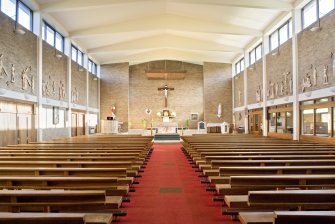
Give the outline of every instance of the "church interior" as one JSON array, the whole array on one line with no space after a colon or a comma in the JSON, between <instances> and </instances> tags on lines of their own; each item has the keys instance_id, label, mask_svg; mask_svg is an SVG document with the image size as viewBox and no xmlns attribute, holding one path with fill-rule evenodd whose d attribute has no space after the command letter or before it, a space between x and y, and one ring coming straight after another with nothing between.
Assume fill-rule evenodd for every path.
<instances>
[{"instance_id":1,"label":"church interior","mask_svg":"<svg viewBox=\"0 0 335 224\"><path fill-rule=\"evenodd\" d=\"M169 224L190 223L261 224L335 223L335 187L335 35L335 0L83 0L0 0L0 224L28 224L40 222L45 224L104 223Z\"/></svg>"}]
</instances>

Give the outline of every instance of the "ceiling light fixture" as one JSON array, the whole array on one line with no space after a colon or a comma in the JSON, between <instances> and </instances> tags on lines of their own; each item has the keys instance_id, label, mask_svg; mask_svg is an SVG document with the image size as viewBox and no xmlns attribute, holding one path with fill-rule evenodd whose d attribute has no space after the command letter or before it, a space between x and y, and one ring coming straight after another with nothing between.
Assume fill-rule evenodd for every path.
<instances>
[{"instance_id":1,"label":"ceiling light fixture","mask_svg":"<svg viewBox=\"0 0 335 224\"><path fill-rule=\"evenodd\" d=\"M279 45L276 50L277 51L274 51L272 52L272 56L276 56L279 55Z\"/></svg>"},{"instance_id":2,"label":"ceiling light fixture","mask_svg":"<svg viewBox=\"0 0 335 224\"><path fill-rule=\"evenodd\" d=\"M15 21L14 29L13 32L20 35L24 35L25 34L25 30L16 22L18 21Z\"/></svg>"},{"instance_id":3,"label":"ceiling light fixture","mask_svg":"<svg viewBox=\"0 0 335 224\"><path fill-rule=\"evenodd\" d=\"M313 26L310 30L310 31L315 32L322 30L321 29L320 22L320 18L318 18L317 25L318 26Z\"/></svg>"}]
</instances>

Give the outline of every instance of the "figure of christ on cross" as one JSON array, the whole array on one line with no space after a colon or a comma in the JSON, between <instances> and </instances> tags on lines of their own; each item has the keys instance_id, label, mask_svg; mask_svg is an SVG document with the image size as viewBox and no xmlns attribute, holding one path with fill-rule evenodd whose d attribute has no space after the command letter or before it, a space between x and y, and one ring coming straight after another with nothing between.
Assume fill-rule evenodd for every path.
<instances>
[{"instance_id":1,"label":"figure of christ on cross","mask_svg":"<svg viewBox=\"0 0 335 224\"><path fill-rule=\"evenodd\" d=\"M167 108L167 104L168 94L169 89L171 91L175 89L173 88L168 87L167 83L166 85L163 86L165 87L161 87L157 89L160 91L164 91L165 101L165 108Z\"/></svg>"}]
</instances>

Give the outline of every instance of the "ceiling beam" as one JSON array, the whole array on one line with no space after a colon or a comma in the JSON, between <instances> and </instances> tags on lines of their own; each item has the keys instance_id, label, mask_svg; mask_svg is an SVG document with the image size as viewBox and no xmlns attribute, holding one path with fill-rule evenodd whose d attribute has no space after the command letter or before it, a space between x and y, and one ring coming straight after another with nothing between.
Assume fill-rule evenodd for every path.
<instances>
[{"instance_id":1,"label":"ceiling beam","mask_svg":"<svg viewBox=\"0 0 335 224\"><path fill-rule=\"evenodd\" d=\"M168 30L173 30L193 32L208 33L222 34L243 35L258 36L262 36L262 32L258 30L246 27L230 24L212 21L206 21L202 19L168 14L162 14L164 15L159 15L132 20L124 22L112 24L106 26L102 26L88 29L75 31L70 33L70 37L76 38L92 36L107 35L118 33L127 33L143 31Z\"/></svg>"},{"instance_id":2,"label":"ceiling beam","mask_svg":"<svg viewBox=\"0 0 335 224\"><path fill-rule=\"evenodd\" d=\"M201 64L206 61L222 63L231 63L230 59L232 55L228 55L224 53L218 53L210 55L208 54L202 54L201 52L191 51L185 51L176 49L164 48L154 49L139 53L128 54L127 56L116 58L112 58L109 60L104 61L100 64L109 64L116 63L129 62L132 64L142 63L144 62L156 60L175 60L193 62L199 64Z\"/></svg>"},{"instance_id":3,"label":"ceiling beam","mask_svg":"<svg viewBox=\"0 0 335 224\"><path fill-rule=\"evenodd\" d=\"M190 4L195 4L212 5L228 7L246 8L261 9L267 9L283 11L288 11L293 9L293 4L280 0L166 0L169 2L181 3Z\"/></svg>"},{"instance_id":4,"label":"ceiling beam","mask_svg":"<svg viewBox=\"0 0 335 224\"><path fill-rule=\"evenodd\" d=\"M88 54L104 54L116 51L126 51L136 49L150 49L162 47L166 47L184 49L206 51L231 52L243 53L243 49L238 47L230 46L217 43L210 41L202 40L191 38L174 35L164 33L164 34L157 35L149 37L141 38L125 42L103 46L96 48L88 49Z\"/></svg>"},{"instance_id":5,"label":"ceiling beam","mask_svg":"<svg viewBox=\"0 0 335 224\"><path fill-rule=\"evenodd\" d=\"M51 12L72 11L86 10L88 9L101 8L108 7L116 5L125 4L138 3L138 0L84 0L86 1L80 0L61 0L63 1L58 1L42 4L40 6L41 11L46 12L53 13ZM152 2L152 0L148 0L148 2Z\"/></svg>"},{"instance_id":6,"label":"ceiling beam","mask_svg":"<svg viewBox=\"0 0 335 224\"><path fill-rule=\"evenodd\" d=\"M235 1L229 0L147 0L144 2L160 3L168 5L170 3L192 4L194 5L198 4L209 5L221 6L226 7L251 8L258 9L268 9L284 11L288 11L294 8L292 4L284 1L278 0L233 0ZM134 4L143 3L144 1L140 2L136 0L80 0L73 0L69 1L67 0L64 0L41 4L41 10L45 12L73 11L86 10L92 8L97 8L110 7L115 5L126 4Z\"/></svg>"}]
</instances>

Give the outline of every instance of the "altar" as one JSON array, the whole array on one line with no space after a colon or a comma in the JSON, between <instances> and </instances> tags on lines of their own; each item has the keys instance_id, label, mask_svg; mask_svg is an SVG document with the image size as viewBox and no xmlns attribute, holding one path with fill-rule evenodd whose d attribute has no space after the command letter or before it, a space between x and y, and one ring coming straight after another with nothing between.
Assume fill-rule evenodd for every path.
<instances>
[{"instance_id":1,"label":"altar","mask_svg":"<svg viewBox=\"0 0 335 224\"><path fill-rule=\"evenodd\" d=\"M178 125L177 123L169 122L160 122L162 123L157 123L155 127L156 131L156 133L161 134L167 134L178 133Z\"/></svg>"}]
</instances>

